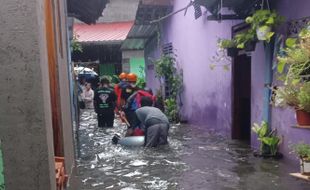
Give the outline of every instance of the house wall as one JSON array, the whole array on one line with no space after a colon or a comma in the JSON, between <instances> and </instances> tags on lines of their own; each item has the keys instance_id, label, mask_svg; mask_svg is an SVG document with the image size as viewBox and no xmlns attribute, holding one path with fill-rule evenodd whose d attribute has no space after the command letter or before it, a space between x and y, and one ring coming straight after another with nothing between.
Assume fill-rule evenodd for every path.
<instances>
[{"instance_id":1,"label":"house wall","mask_svg":"<svg viewBox=\"0 0 310 190\"><path fill-rule=\"evenodd\" d=\"M160 88L160 84L158 79L156 78L156 74L154 65L154 61L160 57L160 48L158 48L157 38L154 38L150 40L148 44L145 48L144 55L145 59L145 63L146 81L146 86L152 89L153 93L156 94Z\"/></svg>"},{"instance_id":2,"label":"house wall","mask_svg":"<svg viewBox=\"0 0 310 190\"><path fill-rule=\"evenodd\" d=\"M0 138L2 142L2 146L4 166L4 172L6 189L22 190L37 190L41 189L52 190L56 189L55 184L54 153L53 148L52 125L50 103L49 78L46 44L45 31L44 1L38 0L18 1L20 0L2 0L0 10L1 14L0 21L0 71L2 74L0 76L1 89L0 96Z\"/></svg>"},{"instance_id":3,"label":"house wall","mask_svg":"<svg viewBox=\"0 0 310 190\"><path fill-rule=\"evenodd\" d=\"M224 21L220 22L212 21L208 21L206 12L201 18L194 20L194 7L188 9L186 16L182 13L176 15L167 20L163 26L162 37L162 44L172 42L177 58L178 67L183 70L183 74L184 90L182 98L183 107L182 108L182 115L183 119L195 124L202 124L209 128L211 128L230 136L231 118L231 71L224 72L222 67L218 67L214 70L210 70L211 58L216 54L218 37L225 38L231 38L231 27L238 21ZM186 6L188 2L184 1L174 1L174 11ZM156 85L153 81L154 69L148 69L148 83ZM151 51L148 49L146 57L154 56L159 57L159 52L155 50Z\"/></svg>"},{"instance_id":4,"label":"house wall","mask_svg":"<svg viewBox=\"0 0 310 190\"><path fill-rule=\"evenodd\" d=\"M23 3L17 0L9 1L4 0L1 4L0 33L0 70L2 74L0 78L2 90L0 93L0 102L1 106L0 113L0 139L2 143L5 183L7 189L21 189L26 190L47 189L56 189L55 185L55 170L52 121L50 86L46 34L45 5L45 1L31 0ZM72 133L72 121L70 105L69 79L68 64L68 44L66 18L66 5L61 1L53 0L54 6L55 34L57 70L60 83L58 91L60 99L62 135L64 147L65 165L67 173L70 174L74 163L74 153Z\"/></svg>"},{"instance_id":5,"label":"house wall","mask_svg":"<svg viewBox=\"0 0 310 190\"><path fill-rule=\"evenodd\" d=\"M65 164L66 172L70 175L73 167L75 158L74 157L73 129L73 120L72 115L70 93L69 78L72 77L69 68L70 66L68 56L68 51L70 51L68 48L67 22L66 11L67 13L66 5L66 1L54 1L56 9L55 10L55 16L57 17L56 30L57 41L56 45L58 50L57 59L58 57L58 62L59 82L60 80L59 86L61 109L62 126L63 136L64 150Z\"/></svg>"},{"instance_id":6,"label":"house wall","mask_svg":"<svg viewBox=\"0 0 310 190\"><path fill-rule=\"evenodd\" d=\"M280 152L284 154L287 160L296 160L295 155L289 154L290 150L289 145L303 141L310 144L310 134L308 130L296 128L292 128L296 123L295 111L291 108L285 108L287 109L273 107L271 110L271 127L277 129L278 133L284 139L280 147ZM265 69L264 60L264 48L262 43L259 43L256 50L252 55L252 97L251 101L252 111L252 123L256 122L260 123L262 119L263 108L264 88L264 73ZM279 2L276 8L280 15L283 15L288 21L293 19L297 19L305 17L310 16L308 11L310 7L310 2L306 1L298 0L294 1L290 0L284 0ZM256 135L252 134L252 146L256 148L258 147L258 143L256 139ZM286 36L288 31L283 26L279 32ZM276 77L274 77L274 81L276 84ZM299 163L295 162L296 166Z\"/></svg>"},{"instance_id":7,"label":"house wall","mask_svg":"<svg viewBox=\"0 0 310 190\"><path fill-rule=\"evenodd\" d=\"M179 67L183 69L184 81L183 105L182 114L190 123L194 123L201 124L230 136L231 128L231 71L225 72L222 68L216 67L212 72L209 67L211 63L210 58L214 56L217 48L216 43L217 38L231 38L231 27L239 22L237 21L224 21L220 22L212 21L208 21L205 15L195 21L193 14L193 10L191 7L185 15L180 13L168 19L162 26L160 46L165 43L172 42L177 56L177 60ZM272 108L272 127L277 128L279 135L283 135L283 143L280 150L288 160L295 160L294 155L289 154L290 151L287 145L301 141L310 143L309 135L307 129L298 129L290 127L296 124L295 114L293 110L289 108L288 109ZM265 61L264 46L261 42L257 44L256 51L252 53L251 58L252 63L251 100L251 122L261 122L263 117L263 111L265 76ZM277 4L277 11L289 20L309 16L310 1L308 2L300 0L295 1L289 0L283 0ZM160 57L160 50L157 45L157 41L148 44L145 50L147 81L148 85L152 86L153 90L159 88L159 84L155 76L153 61ZM174 11L186 6L186 2L178 1L174 1ZM258 143L253 133L251 143L254 148L258 148ZM286 28L282 28L281 32L286 35Z\"/></svg>"}]
</instances>

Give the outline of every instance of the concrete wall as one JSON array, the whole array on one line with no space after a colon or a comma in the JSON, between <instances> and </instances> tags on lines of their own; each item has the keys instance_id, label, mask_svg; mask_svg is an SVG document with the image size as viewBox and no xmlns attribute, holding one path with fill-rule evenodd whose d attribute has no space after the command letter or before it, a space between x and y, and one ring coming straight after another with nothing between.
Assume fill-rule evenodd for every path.
<instances>
[{"instance_id":1,"label":"concrete wall","mask_svg":"<svg viewBox=\"0 0 310 190\"><path fill-rule=\"evenodd\" d=\"M0 79L1 83L0 100L0 138L2 142L4 165L4 170L6 189L11 190L28 190L55 189L55 177L52 132L48 70L44 18L44 1L38 0L18 1L20 0L2 0L0 10L1 14L0 21Z\"/></svg>"},{"instance_id":2,"label":"concrete wall","mask_svg":"<svg viewBox=\"0 0 310 190\"><path fill-rule=\"evenodd\" d=\"M73 124L72 115L70 94L69 77L72 77L69 69L70 65L69 66L68 51L69 51L68 46L68 37L67 32L68 26L67 28L66 6L65 1L57 1L64 3L60 3L59 10L60 11L58 23L56 23L60 32L58 33L56 32L57 36L57 40L58 58L59 83L61 110L62 126L64 147L65 165L67 173L70 174L74 165L74 155L73 132ZM55 15L58 16L57 9L56 10Z\"/></svg>"}]
</instances>

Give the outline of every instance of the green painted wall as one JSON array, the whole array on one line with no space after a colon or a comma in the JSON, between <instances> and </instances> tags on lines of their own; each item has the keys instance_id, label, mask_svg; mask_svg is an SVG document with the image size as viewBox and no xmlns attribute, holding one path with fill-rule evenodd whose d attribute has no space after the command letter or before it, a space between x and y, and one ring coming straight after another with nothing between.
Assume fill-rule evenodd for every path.
<instances>
[{"instance_id":1,"label":"green painted wall","mask_svg":"<svg viewBox=\"0 0 310 190\"><path fill-rule=\"evenodd\" d=\"M0 190L4 190L4 181L3 166L2 151L1 146L1 140L0 142Z\"/></svg>"},{"instance_id":2,"label":"green painted wall","mask_svg":"<svg viewBox=\"0 0 310 190\"><path fill-rule=\"evenodd\" d=\"M113 64L100 64L99 67L99 72L100 76L107 75L111 76L116 74L115 71L115 65Z\"/></svg>"},{"instance_id":3,"label":"green painted wall","mask_svg":"<svg viewBox=\"0 0 310 190\"><path fill-rule=\"evenodd\" d=\"M139 78L145 78L145 62L144 58L131 58L130 61L130 71L131 73L135 73Z\"/></svg>"}]
</instances>

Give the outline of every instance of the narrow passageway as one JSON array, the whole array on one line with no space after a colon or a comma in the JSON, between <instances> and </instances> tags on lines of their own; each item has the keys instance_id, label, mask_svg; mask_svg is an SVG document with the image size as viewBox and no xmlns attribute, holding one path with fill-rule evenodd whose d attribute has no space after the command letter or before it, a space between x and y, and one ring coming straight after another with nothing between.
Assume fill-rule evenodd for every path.
<instances>
[{"instance_id":1,"label":"narrow passageway","mask_svg":"<svg viewBox=\"0 0 310 190\"><path fill-rule=\"evenodd\" d=\"M290 168L284 163L268 159L262 159L253 157L249 146L241 142L228 140L211 132L197 126L173 125L170 131L169 145L154 149L135 148L123 147L119 145L112 145L111 140L112 136L116 133L124 134L126 126L116 120L114 128L102 129L97 128L96 114L91 110L84 110L81 115L81 123L79 129L79 139L77 147L79 155L77 162L79 189L84 190L100 190L104 189L123 190L201 190L274 190L278 189L285 190L305 190L309 188L307 184L292 178L288 175Z\"/></svg>"}]
</instances>

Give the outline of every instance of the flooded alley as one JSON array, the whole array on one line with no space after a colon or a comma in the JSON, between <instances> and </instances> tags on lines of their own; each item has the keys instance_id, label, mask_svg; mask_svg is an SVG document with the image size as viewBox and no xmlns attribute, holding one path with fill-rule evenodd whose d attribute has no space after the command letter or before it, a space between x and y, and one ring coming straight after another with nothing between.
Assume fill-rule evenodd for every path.
<instances>
[{"instance_id":1,"label":"flooded alley","mask_svg":"<svg viewBox=\"0 0 310 190\"><path fill-rule=\"evenodd\" d=\"M100 190L104 189L125 190L206 190L274 190L278 189L285 190L290 190L294 189L303 190L309 189L309 184L296 180L288 175L292 168L288 168L284 163L269 159L262 159L253 157L252 152L249 146L237 141L226 140L222 137L195 126L177 125L172 126L170 132L169 145L158 148L145 149L141 147L135 148L123 147L119 145L112 145L111 139L115 133L124 134L126 126L116 121L114 128L108 129L97 129L96 124L96 114L88 110L81 113L81 122L79 130L78 152L79 156L77 167L78 167L78 179L81 190Z\"/></svg>"}]
</instances>

